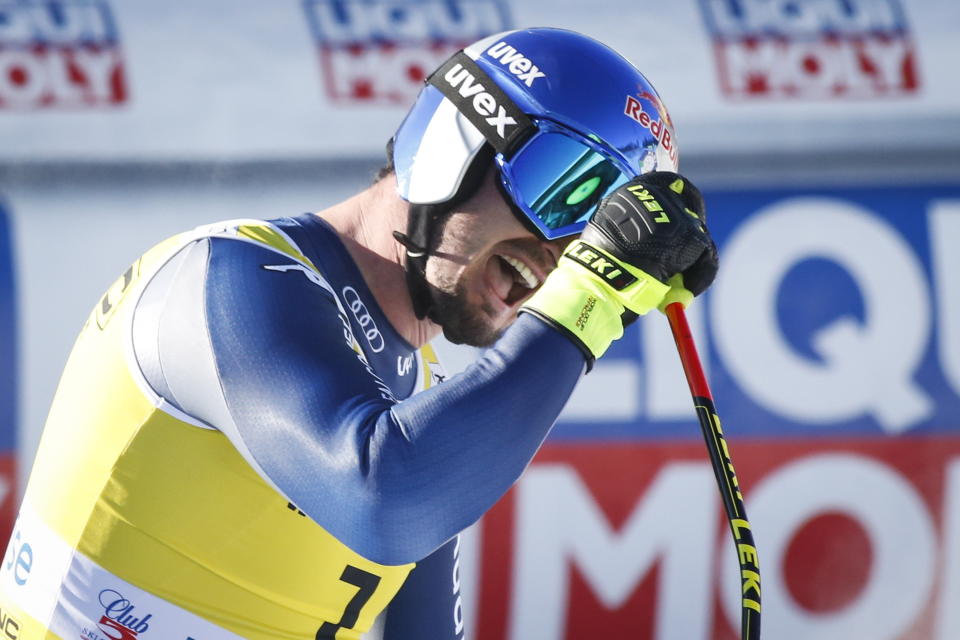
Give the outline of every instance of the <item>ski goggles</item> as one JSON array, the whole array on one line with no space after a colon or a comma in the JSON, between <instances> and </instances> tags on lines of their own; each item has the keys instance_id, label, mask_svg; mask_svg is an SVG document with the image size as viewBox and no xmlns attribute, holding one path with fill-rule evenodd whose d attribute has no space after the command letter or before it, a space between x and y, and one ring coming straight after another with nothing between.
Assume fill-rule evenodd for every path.
<instances>
[{"instance_id":1,"label":"ski goggles","mask_svg":"<svg viewBox=\"0 0 960 640\"><path fill-rule=\"evenodd\" d=\"M551 240L581 232L602 198L637 175L622 158L616 157L600 139L586 137L555 122L526 114L471 58L461 51L453 56L428 78L427 83L438 89L477 130L493 148L500 175L500 185L519 218L544 239Z\"/></svg>"},{"instance_id":2,"label":"ski goggles","mask_svg":"<svg viewBox=\"0 0 960 640\"><path fill-rule=\"evenodd\" d=\"M545 239L551 240L580 233L604 197L634 177L635 173L621 160L613 156L598 142L578 134L550 121L534 121L537 131L514 152L506 156L498 152L494 158L500 172L500 185L513 205L515 213Z\"/></svg>"}]
</instances>

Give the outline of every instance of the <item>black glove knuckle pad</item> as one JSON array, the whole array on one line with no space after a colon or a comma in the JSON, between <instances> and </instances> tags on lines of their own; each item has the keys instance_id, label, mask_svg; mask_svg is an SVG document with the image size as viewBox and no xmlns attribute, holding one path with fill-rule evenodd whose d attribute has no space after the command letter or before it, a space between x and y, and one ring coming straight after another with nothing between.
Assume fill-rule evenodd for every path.
<instances>
[{"instance_id":1,"label":"black glove knuckle pad","mask_svg":"<svg viewBox=\"0 0 960 640\"><path fill-rule=\"evenodd\" d=\"M582 237L584 241L596 245L663 282L678 273L683 273L686 287L696 294L706 288L712 280L716 270L716 249L704 224L704 204L699 189L673 172L655 172L643 175L620 187L600 204L597 212L587 226Z\"/></svg>"}]
</instances>

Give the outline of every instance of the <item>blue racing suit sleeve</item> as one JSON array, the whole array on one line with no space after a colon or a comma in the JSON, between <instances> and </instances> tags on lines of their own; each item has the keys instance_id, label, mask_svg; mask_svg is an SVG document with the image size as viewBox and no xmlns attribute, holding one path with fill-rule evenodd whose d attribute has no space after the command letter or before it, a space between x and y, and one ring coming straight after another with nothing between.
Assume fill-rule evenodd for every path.
<instances>
[{"instance_id":1,"label":"blue racing suit sleeve","mask_svg":"<svg viewBox=\"0 0 960 640\"><path fill-rule=\"evenodd\" d=\"M383 640L413 640L427 638L434 640L462 640L464 636L464 622L460 590L459 563L460 537L457 536L424 559L418 562L400 590L387 608Z\"/></svg>"},{"instance_id":2,"label":"blue racing suit sleeve","mask_svg":"<svg viewBox=\"0 0 960 640\"><path fill-rule=\"evenodd\" d=\"M180 408L223 431L262 474L311 518L357 552L381 564L400 564L421 560L479 518L512 485L535 454L586 367L582 353L570 341L532 316L522 315L475 364L443 384L399 402L344 339L348 324L328 285L286 257L257 244L217 237L201 241L208 243L205 259L188 256L171 279L167 307L174 307L181 288L201 287L202 322L192 315L188 304L163 310L160 334L181 343L207 342L215 368L217 382L202 392L192 387L190 402L174 397ZM169 380L204 367L169 357L185 373L164 369L170 390L197 386ZM225 404L226 412L209 409L216 401Z\"/></svg>"}]
</instances>

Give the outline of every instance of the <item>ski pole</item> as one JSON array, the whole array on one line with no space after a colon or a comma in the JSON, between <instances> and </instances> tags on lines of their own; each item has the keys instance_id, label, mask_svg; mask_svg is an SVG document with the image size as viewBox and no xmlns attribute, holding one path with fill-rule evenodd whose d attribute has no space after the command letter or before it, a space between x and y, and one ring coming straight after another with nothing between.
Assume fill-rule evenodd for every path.
<instances>
[{"instance_id":1,"label":"ski pole","mask_svg":"<svg viewBox=\"0 0 960 640\"><path fill-rule=\"evenodd\" d=\"M760 629L761 593L758 557L742 496L727 444L723 436L721 425L686 318L683 305L677 302L667 305L665 311L674 337L712 465L719 487L725 511L735 543L740 567L742 616L741 623L741 639L746 640L760 640Z\"/></svg>"}]
</instances>

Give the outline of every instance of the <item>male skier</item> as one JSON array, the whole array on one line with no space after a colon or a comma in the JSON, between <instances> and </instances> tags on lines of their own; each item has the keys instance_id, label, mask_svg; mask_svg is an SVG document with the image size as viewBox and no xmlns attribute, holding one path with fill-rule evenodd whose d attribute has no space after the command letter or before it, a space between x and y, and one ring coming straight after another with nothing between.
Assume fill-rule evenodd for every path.
<instances>
[{"instance_id":1,"label":"male skier","mask_svg":"<svg viewBox=\"0 0 960 640\"><path fill-rule=\"evenodd\" d=\"M463 624L453 580L458 532L477 520L514 483L536 452L581 376L631 321L672 299L687 303L711 283L718 263L696 188L677 174L673 129L656 92L633 66L607 47L578 33L553 29L530 29L491 36L458 53L433 74L390 144L385 176L356 196L317 214L268 221L236 220L201 228L167 240L140 257L97 303L75 345L54 400L8 554L0 573L0 606L23 638L184 640L357 639L380 620L379 632L388 640L462 638ZM490 347L467 371L446 381L427 342L441 331L454 342Z\"/></svg>"}]
</instances>

